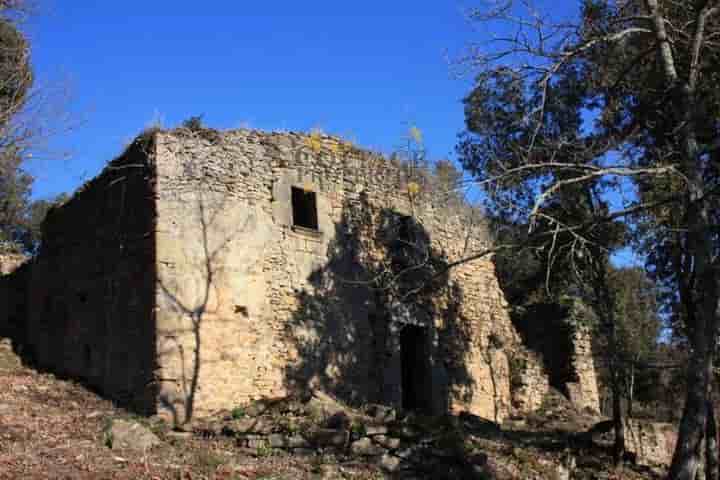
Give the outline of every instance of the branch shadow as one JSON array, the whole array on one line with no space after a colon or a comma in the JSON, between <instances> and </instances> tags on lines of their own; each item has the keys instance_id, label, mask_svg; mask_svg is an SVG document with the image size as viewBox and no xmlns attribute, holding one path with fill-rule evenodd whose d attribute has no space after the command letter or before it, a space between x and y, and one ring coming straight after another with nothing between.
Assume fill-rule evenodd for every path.
<instances>
[{"instance_id":1,"label":"branch shadow","mask_svg":"<svg viewBox=\"0 0 720 480\"><path fill-rule=\"evenodd\" d=\"M448 413L454 400L470 402L474 389L474 382L467 365L472 343L472 329L469 320L462 314L463 287L450 277L446 255L431 240L430 233L417 219L386 208L373 206L362 193L358 201L346 200L327 249L327 262L312 272L306 288L296 292L297 308L287 323L284 334L286 342L296 353L296 359L286 367L284 375L287 390L303 396L317 388L353 406L376 403L436 414Z\"/></svg>"},{"instance_id":2,"label":"branch shadow","mask_svg":"<svg viewBox=\"0 0 720 480\"><path fill-rule=\"evenodd\" d=\"M249 220L229 232L223 232L222 226L218 225L219 219L226 211L229 197L223 196L219 202L207 199L206 190L201 183L195 192L197 227L200 237L200 258L190 268L191 275L203 279L199 289L189 292L187 284L181 285L184 279L162 274L157 276L158 308L177 316L172 329L165 331L165 339L169 341L158 349L159 363L165 366L168 361L179 365L178 377L170 378L160 378L156 379L166 388L158 388L158 401L163 408L170 412L174 426L179 426L192 420L196 411L197 394L201 381L202 367L213 361L204 357L203 325L210 321L223 321L217 317L220 305L217 278L223 273L224 265L222 256L226 251L231 241L245 229ZM184 223L190 216L189 211Z\"/></svg>"}]
</instances>

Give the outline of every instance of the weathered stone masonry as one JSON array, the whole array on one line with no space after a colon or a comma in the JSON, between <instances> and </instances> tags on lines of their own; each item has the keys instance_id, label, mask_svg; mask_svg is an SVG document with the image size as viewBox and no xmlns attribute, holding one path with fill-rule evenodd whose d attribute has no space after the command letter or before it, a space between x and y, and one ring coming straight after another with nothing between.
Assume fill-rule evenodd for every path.
<instances>
[{"instance_id":1,"label":"weathered stone masonry","mask_svg":"<svg viewBox=\"0 0 720 480\"><path fill-rule=\"evenodd\" d=\"M27 297L26 338L39 364L88 381L105 393L145 412L163 411L180 421L261 397L277 397L318 387L352 403L377 402L432 411L467 410L488 418L501 420L513 408L525 410L536 408L549 382L538 362L526 351L511 322L489 256L448 269L451 262L491 245L482 224L465 212L434 205L428 192L408 189L409 172L400 165L328 137L243 130L225 132L180 130L145 134L62 207L53 211L45 224L46 243L32 265Z\"/></svg>"},{"instance_id":2,"label":"weathered stone masonry","mask_svg":"<svg viewBox=\"0 0 720 480\"><path fill-rule=\"evenodd\" d=\"M137 142L120 158L110 163L103 173L83 186L63 207L52 210L43 224L43 242L40 254L27 268L25 300L26 320L20 336L26 345L25 350L36 364L60 374L82 379L105 394L139 410L151 412L153 371L155 367L153 311L154 303L155 265L153 178L147 155L141 142Z\"/></svg>"}]
</instances>

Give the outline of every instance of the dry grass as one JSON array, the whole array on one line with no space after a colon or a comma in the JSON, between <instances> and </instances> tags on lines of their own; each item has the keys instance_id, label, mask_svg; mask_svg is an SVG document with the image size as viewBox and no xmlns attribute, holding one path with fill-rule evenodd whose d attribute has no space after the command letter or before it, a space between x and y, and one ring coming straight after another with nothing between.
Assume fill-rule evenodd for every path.
<instances>
[{"instance_id":1,"label":"dry grass","mask_svg":"<svg viewBox=\"0 0 720 480\"><path fill-rule=\"evenodd\" d=\"M162 445L144 454L107 448L103 429L111 418L133 418L130 414L113 406L109 401L103 400L76 383L58 379L52 375L39 373L22 365L13 352L8 341L2 340L0 344L0 479L45 479L49 478L154 480L167 479L197 480L206 479L251 480L284 480L330 478L374 479L381 478L376 468L369 465L360 465L345 468L341 465L332 465L335 476L324 469L323 462L307 457L274 454L260 456L239 449L230 438L209 439L196 437L177 438L155 419L137 419L149 426L164 440Z\"/></svg>"},{"instance_id":2,"label":"dry grass","mask_svg":"<svg viewBox=\"0 0 720 480\"><path fill-rule=\"evenodd\" d=\"M239 480L269 480L336 479L379 480L387 477L373 464L356 458L322 455L300 456L271 449L251 450L239 447L231 436L207 435L199 428L195 435L173 433L160 419L134 417L73 382L58 379L52 375L39 373L22 365L7 341L0 339L0 480L62 478L66 479L189 480L216 479ZM488 465L498 479L545 478L554 472L564 453L553 446L562 443L563 433L501 430L497 427L461 429L456 422L420 418L414 423L420 428L435 435L446 432L438 441L446 448L487 455ZM144 454L107 447L105 428L115 418L130 418L147 426L163 440L162 445ZM571 478L636 479L661 478L646 470L632 468L612 469L609 455L589 451L577 457L577 468Z\"/></svg>"}]
</instances>

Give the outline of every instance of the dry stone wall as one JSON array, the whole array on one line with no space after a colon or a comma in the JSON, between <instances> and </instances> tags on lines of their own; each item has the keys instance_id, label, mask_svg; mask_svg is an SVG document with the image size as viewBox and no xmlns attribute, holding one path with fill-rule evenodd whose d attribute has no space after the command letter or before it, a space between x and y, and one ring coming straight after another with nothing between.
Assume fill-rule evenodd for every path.
<instances>
[{"instance_id":1,"label":"dry stone wall","mask_svg":"<svg viewBox=\"0 0 720 480\"><path fill-rule=\"evenodd\" d=\"M137 410L162 413L180 422L257 399L324 391L351 404L377 403L432 412L467 411L499 422L512 411L536 409L548 388L547 368L523 346L512 322L489 255L460 265L454 263L492 246L481 218L470 208L439 202L424 174L326 135L177 129L147 133L136 140L126 152L46 219L42 249L24 273L15 294L0 281L0 294L16 298L14 311L25 311L21 337L39 365L85 381L109 396ZM578 366L577 403L590 399L594 372L580 367L585 350L578 350L573 365Z\"/></svg>"},{"instance_id":2,"label":"dry stone wall","mask_svg":"<svg viewBox=\"0 0 720 480\"><path fill-rule=\"evenodd\" d=\"M566 387L569 398L573 404L580 408L584 408L596 412L600 412L600 403L597 379L592 348L592 341L590 333L587 328L580 327L575 329L572 335L572 341L573 349L571 359L572 367L575 373L573 381L566 383Z\"/></svg>"},{"instance_id":3,"label":"dry stone wall","mask_svg":"<svg viewBox=\"0 0 720 480\"><path fill-rule=\"evenodd\" d=\"M626 423L626 448L631 452L635 454L638 464L650 466L656 466L669 467L671 463L677 437L677 428L672 424L639 420L633 420Z\"/></svg>"},{"instance_id":4,"label":"dry stone wall","mask_svg":"<svg viewBox=\"0 0 720 480\"><path fill-rule=\"evenodd\" d=\"M157 308L159 377L161 381L161 407L182 418L190 411L208 412L257 398L279 396L315 388L325 390L351 403L378 402L403 405L402 340L416 325L423 334L415 340L418 360L415 383L422 408L434 411L468 409L484 417L501 419L510 410L509 352L518 342L489 257L465 264L440 275L445 282L436 291L405 297L407 288L378 280L391 274L404 253L395 253L399 225L413 217L413 241L427 245L428 260L438 272L451 262L490 245L482 223L432 204L422 191L408 194L408 179L400 166L378 156L351 147L335 138L239 130L212 136L182 131L157 135L157 229L158 275ZM318 227L316 231L293 225L292 188L315 193Z\"/></svg>"},{"instance_id":5,"label":"dry stone wall","mask_svg":"<svg viewBox=\"0 0 720 480\"><path fill-rule=\"evenodd\" d=\"M536 362L529 362L529 368L520 354L520 375L517 383L521 386L516 391L514 399L517 405L531 410L538 407L550 386L562 392L578 408L586 408L595 412L600 412L599 398L590 331L588 327L589 319L582 317L588 314L587 309L575 304L565 307L559 307L555 304L547 303L538 303L526 307L514 316L513 322L523 340L523 344L544 367L545 377L538 376Z\"/></svg>"},{"instance_id":6,"label":"dry stone wall","mask_svg":"<svg viewBox=\"0 0 720 480\"><path fill-rule=\"evenodd\" d=\"M28 256L12 253L0 255L0 335L20 341L24 330L23 322L26 315L27 295L27 282L29 271Z\"/></svg>"},{"instance_id":7,"label":"dry stone wall","mask_svg":"<svg viewBox=\"0 0 720 480\"><path fill-rule=\"evenodd\" d=\"M0 275L4 275L9 274L13 272L22 264L29 258L26 255L15 253L0 254Z\"/></svg>"},{"instance_id":8,"label":"dry stone wall","mask_svg":"<svg viewBox=\"0 0 720 480\"><path fill-rule=\"evenodd\" d=\"M154 231L153 171L146 152L147 138L140 138L120 157L109 164L101 175L86 184L63 206L50 211L43 225L43 243L27 278L28 298L23 341L29 347L25 350L39 366L61 374L80 379L123 404L145 412L154 411L153 373L155 357L153 312L154 292Z\"/></svg>"}]
</instances>

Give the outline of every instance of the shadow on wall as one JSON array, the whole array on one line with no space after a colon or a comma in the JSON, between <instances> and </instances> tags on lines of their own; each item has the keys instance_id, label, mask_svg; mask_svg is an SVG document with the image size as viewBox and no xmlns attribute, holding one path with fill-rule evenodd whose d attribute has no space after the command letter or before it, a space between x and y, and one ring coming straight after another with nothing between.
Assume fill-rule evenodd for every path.
<instances>
[{"instance_id":1,"label":"shadow on wall","mask_svg":"<svg viewBox=\"0 0 720 480\"><path fill-rule=\"evenodd\" d=\"M573 367L573 326L568 322L569 313L567 308L551 303L539 303L528 306L521 314L515 312L512 316L512 321L522 338L524 345L541 357L546 371L550 385L569 397L567 384L578 381L577 373Z\"/></svg>"},{"instance_id":2,"label":"shadow on wall","mask_svg":"<svg viewBox=\"0 0 720 480\"><path fill-rule=\"evenodd\" d=\"M298 308L288 323L285 332L287 342L298 358L285 369L285 381L288 391L303 394L315 389L323 390L351 404L382 403L429 413L447 413L453 400L470 402L475 387L467 365L472 339L471 325L461 313L463 298L462 286L450 279L447 258L431 244L429 233L417 220L386 208L375 208L362 194L359 200L344 202L341 217L328 248L328 262L311 273L308 287L296 293Z\"/></svg>"},{"instance_id":3,"label":"shadow on wall","mask_svg":"<svg viewBox=\"0 0 720 480\"><path fill-rule=\"evenodd\" d=\"M187 282L188 278L158 274L157 284L160 298L158 302L159 310L173 319L170 324L166 323L158 327L164 331L165 343L158 350L161 365L173 373L173 378L160 378L161 383L171 382L172 388L160 388L159 399L160 405L170 412L176 425L192 420L196 407L197 393L200 384L203 366L207 367L214 361L206 357L208 352L203 334L209 321L221 321L220 303L218 299L218 277L222 275L225 268L223 254L232 240L246 228L246 224L240 224L230 231L226 231L221 224L221 217L226 214L229 196L207 194L212 190L201 185L194 192L195 202L194 213L187 212L187 216L193 218L191 225L197 226L198 243L195 255L189 254L192 277L201 283Z\"/></svg>"},{"instance_id":4,"label":"shadow on wall","mask_svg":"<svg viewBox=\"0 0 720 480\"><path fill-rule=\"evenodd\" d=\"M152 413L155 406L152 382L155 356L155 328L151 320L154 307L155 247L152 234L155 210L149 200L153 196L152 167L148 160L149 136L142 136L135 141L97 177L89 181L61 206L51 209L42 224L42 243L35 257L6 281L12 282L12 310L9 320L14 347L21 353L25 362L35 368L79 381L122 405L142 413Z\"/></svg>"}]
</instances>

